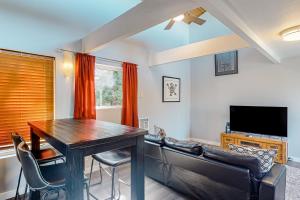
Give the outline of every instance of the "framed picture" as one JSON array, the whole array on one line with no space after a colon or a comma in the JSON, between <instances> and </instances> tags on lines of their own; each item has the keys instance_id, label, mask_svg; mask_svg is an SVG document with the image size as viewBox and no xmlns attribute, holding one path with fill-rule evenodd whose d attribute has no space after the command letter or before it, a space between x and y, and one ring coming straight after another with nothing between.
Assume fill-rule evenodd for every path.
<instances>
[{"instance_id":1,"label":"framed picture","mask_svg":"<svg viewBox=\"0 0 300 200\"><path fill-rule=\"evenodd\" d=\"M163 76L162 79L162 101L165 102L180 102L180 78L169 77L167 76Z\"/></svg>"},{"instance_id":2,"label":"framed picture","mask_svg":"<svg viewBox=\"0 0 300 200\"><path fill-rule=\"evenodd\" d=\"M215 57L215 76L227 75L232 74L237 74L238 72L238 51L233 51L224 53L216 54Z\"/></svg>"}]
</instances>

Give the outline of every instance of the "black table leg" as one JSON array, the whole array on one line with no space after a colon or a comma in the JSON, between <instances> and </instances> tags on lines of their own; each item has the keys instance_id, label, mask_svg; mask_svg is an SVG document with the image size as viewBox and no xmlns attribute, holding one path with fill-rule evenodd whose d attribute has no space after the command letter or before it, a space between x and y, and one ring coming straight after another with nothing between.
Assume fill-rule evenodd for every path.
<instances>
[{"instance_id":1,"label":"black table leg","mask_svg":"<svg viewBox=\"0 0 300 200\"><path fill-rule=\"evenodd\" d=\"M30 129L31 143L31 149L33 154L36 155L37 155L40 150L40 137L35 134L32 128ZM40 199L40 192L38 191L30 191L30 194L29 199L33 200Z\"/></svg>"},{"instance_id":2,"label":"black table leg","mask_svg":"<svg viewBox=\"0 0 300 200\"><path fill-rule=\"evenodd\" d=\"M66 157L66 165L67 169L66 176L66 199L69 200L82 200L84 199L83 195L84 183L84 177L83 173L84 169L84 157L81 151L71 150L67 150Z\"/></svg>"},{"instance_id":3,"label":"black table leg","mask_svg":"<svg viewBox=\"0 0 300 200\"><path fill-rule=\"evenodd\" d=\"M31 149L33 154L36 155L37 155L40 150L40 137L34 133L33 129L31 127L30 131L31 143Z\"/></svg>"},{"instance_id":4,"label":"black table leg","mask_svg":"<svg viewBox=\"0 0 300 200\"><path fill-rule=\"evenodd\" d=\"M137 137L137 141L136 146L133 146L131 150L131 199L134 200L144 200L144 151L144 135Z\"/></svg>"}]
</instances>

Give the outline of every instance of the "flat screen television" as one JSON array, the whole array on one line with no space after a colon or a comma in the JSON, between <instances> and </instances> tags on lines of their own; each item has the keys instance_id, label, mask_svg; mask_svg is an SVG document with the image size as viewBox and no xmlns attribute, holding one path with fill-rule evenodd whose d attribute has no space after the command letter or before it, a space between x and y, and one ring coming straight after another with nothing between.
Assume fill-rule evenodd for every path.
<instances>
[{"instance_id":1,"label":"flat screen television","mask_svg":"<svg viewBox=\"0 0 300 200\"><path fill-rule=\"evenodd\" d=\"M272 107L250 106L235 106L231 105L230 108L230 127L231 131L245 132L250 133L254 133L268 135L278 136L283 137L287 137L287 131L288 107Z\"/></svg>"}]
</instances>

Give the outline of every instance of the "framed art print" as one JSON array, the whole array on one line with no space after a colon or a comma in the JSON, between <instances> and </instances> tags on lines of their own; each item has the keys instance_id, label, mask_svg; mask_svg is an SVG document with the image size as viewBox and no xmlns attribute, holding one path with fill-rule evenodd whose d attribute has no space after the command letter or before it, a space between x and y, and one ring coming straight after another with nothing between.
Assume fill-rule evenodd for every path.
<instances>
[{"instance_id":1,"label":"framed art print","mask_svg":"<svg viewBox=\"0 0 300 200\"><path fill-rule=\"evenodd\" d=\"M224 53L216 54L215 57L215 76L227 75L232 74L237 74L238 72L238 51L233 51Z\"/></svg>"},{"instance_id":2,"label":"framed art print","mask_svg":"<svg viewBox=\"0 0 300 200\"><path fill-rule=\"evenodd\" d=\"M171 77L165 76L163 76L162 79L162 101L165 102L180 102L180 78Z\"/></svg>"}]
</instances>

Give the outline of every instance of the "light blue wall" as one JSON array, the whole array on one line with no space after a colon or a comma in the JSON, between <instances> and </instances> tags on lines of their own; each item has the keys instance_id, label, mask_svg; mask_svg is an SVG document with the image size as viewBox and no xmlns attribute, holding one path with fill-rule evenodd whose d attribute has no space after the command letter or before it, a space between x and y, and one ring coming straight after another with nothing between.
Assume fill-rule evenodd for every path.
<instances>
[{"instance_id":1,"label":"light blue wall","mask_svg":"<svg viewBox=\"0 0 300 200\"><path fill-rule=\"evenodd\" d=\"M216 77L214 74L214 59L213 55L191 60L191 133L193 138L199 138L219 142L220 138L220 133L225 130L225 124L229 119L229 105L244 105L267 106L288 106L288 151L289 156L296 157L300 162L300 148L299 144L300 138L300 131L299 118L300 108L299 104L300 100L300 67L300 58L297 57L284 60L279 64L272 63L268 60L256 50L248 48L239 50L239 74L220 76Z\"/></svg>"},{"instance_id":2,"label":"light blue wall","mask_svg":"<svg viewBox=\"0 0 300 200\"><path fill-rule=\"evenodd\" d=\"M177 138L178 139L185 139L189 138L190 134L190 65L190 60L171 63L149 68L150 67L139 68L139 89L140 93L139 98L139 115L149 117L151 132L153 131L153 125L157 125L165 130L168 136ZM181 79L181 97L180 102L162 102L162 76L169 76L179 78Z\"/></svg>"}]
</instances>

